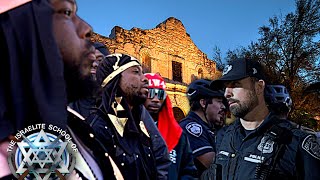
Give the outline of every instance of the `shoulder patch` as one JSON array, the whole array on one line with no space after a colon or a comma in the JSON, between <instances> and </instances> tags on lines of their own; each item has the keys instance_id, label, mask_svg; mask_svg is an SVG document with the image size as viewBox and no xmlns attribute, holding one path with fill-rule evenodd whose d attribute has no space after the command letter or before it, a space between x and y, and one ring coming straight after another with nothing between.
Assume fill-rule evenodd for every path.
<instances>
[{"instance_id":1,"label":"shoulder patch","mask_svg":"<svg viewBox=\"0 0 320 180\"><path fill-rule=\"evenodd\" d=\"M320 160L320 146L315 136L311 135L309 135L303 140L302 145L302 149L303 149L307 152L312 156L317 159Z\"/></svg>"},{"instance_id":2,"label":"shoulder patch","mask_svg":"<svg viewBox=\"0 0 320 180\"><path fill-rule=\"evenodd\" d=\"M200 136L202 133L202 126L200 124L193 122L188 123L186 126L185 126L188 133L192 134L193 136L200 137Z\"/></svg>"}]
</instances>

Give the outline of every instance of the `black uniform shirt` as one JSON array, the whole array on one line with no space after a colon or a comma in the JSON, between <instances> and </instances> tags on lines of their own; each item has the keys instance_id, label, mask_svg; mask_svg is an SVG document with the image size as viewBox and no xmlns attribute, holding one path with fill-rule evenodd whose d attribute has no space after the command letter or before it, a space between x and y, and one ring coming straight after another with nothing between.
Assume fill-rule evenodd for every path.
<instances>
[{"instance_id":1,"label":"black uniform shirt","mask_svg":"<svg viewBox=\"0 0 320 180\"><path fill-rule=\"evenodd\" d=\"M227 129L223 138L218 153L217 151L216 163L222 165L222 179L262 179L266 174L270 174L266 179L279 179L283 180L288 179L320 179L320 152L319 145L316 140L315 136L312 135L295 128L286 120L279 120L274 115L270 114L258 128L248 134L244 130L239 119Z\"/></svg>"},{"instance_id":2,"label":"black uniform shirt","mask_svg":"<svg viewBox=\"0 0 320 180\"><path fill-rule=\"evenodd\" d=\"M207 153L210 152L215 152L215 135L213 131L209 128L208 124L203 121L197 114L191 111L186 118L182 119L179 124L183 129L186 134L187 134L190 144L194 157L194 161L200 175L206 168L195 158Z\"/></svg>"}]
</instances>

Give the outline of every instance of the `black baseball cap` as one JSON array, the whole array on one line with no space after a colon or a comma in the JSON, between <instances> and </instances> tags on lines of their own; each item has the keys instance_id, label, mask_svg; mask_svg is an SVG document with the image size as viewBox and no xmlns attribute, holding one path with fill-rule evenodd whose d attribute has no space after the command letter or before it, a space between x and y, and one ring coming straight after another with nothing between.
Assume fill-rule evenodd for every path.
<instances>
[{"instance_id":1,"label":"black baseball cap","mask_svg":"<svg viewBox=\"0 0 320 180\"><path fill-rule=\"evenodd\" d=\"M198 79L189 84L189 85L187 89L187 97L189 100L190 101L194 101L198 100L202 98L208 97L224 97L224 92L218 90L214 90L210 89L210 81L205 79Z\"/></svg>"},{"instance_id":2,"label":"black baseball cap","mask_svg":"<svg viewBox=\"0 0 320 180\"><path fill-rule=\"evenodd\" d=\"M248 77L254 77L258 79L266 80L265 77L262 65L258 62L251 59L247 59L241 58L242 59L238 59L234 60L225 67L223 71L222 76L220 79L215 80L211 82L210 87L212 89L218 89L222 88L224 82L231 81L239 80Z\"/></svg>"}]
</instances>

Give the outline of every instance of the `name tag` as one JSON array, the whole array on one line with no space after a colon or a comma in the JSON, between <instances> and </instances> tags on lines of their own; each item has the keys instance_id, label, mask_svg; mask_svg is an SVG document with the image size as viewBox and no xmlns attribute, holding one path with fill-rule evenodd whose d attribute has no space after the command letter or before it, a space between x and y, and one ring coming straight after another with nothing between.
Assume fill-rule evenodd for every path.
<instances>
[{"instance_id":1,"label":"name tag","mask_svg":"<svg viewBox=\"0 0 320 180\"><path fill-rule=\"evenodd\" d=\"M263 162L265 158L263 156L250 154L249 157L244 157L244 160L247 161L255 163L262 163Z\"/></svg>"},{"instance_id":2,"label":"name tag","mask_svg":"<svg viewBox=\"0 0 320 180\"><path fill-rule=\"evenodd\" d=\"M30 0L0 0L0 14L12 9L22 5L26 3L32 1Z\"/></svg>"},{"instance_id":3,"label":"name tag","mask_svg":"<svg viewBox=\"0 0 320 180\"><path fill-rule=\"evenodd\" d=\"M230 153L225 151L221 151L218 153L226 156L229 156Z\"/></svg>"}]
</instances>

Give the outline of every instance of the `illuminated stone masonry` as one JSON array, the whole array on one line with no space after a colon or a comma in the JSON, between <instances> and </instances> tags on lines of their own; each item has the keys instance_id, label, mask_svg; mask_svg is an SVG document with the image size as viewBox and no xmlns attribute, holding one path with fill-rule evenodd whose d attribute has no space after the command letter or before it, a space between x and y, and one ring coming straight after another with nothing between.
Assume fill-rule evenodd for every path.
<instances>
[{"instance_id":1,"label":"illuminated stone masonry","mask_svg":"<svg viewBox=\"0 0 320 180\"><path fill-rule=\"evenodd\" d=\"M207 55L200 51L193 42L186 30L181 21L175 18L171 17L158 25L154 28L149 30L143 30L135 27L130 30L126 30L118 26L115 26L108 37L103 36L95 33L91 40L105 43L111 53L123 53L131 55L142 61L144 71L147 72L158 73L165 78L167 85L167 90L173 105L176 119L179 120L189 112L189 104L185 94L187 85L195 79L199 78L216 79L222 73L216 70L216 63L208 58Z\"/></svg>"}]
</instances>

